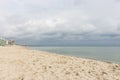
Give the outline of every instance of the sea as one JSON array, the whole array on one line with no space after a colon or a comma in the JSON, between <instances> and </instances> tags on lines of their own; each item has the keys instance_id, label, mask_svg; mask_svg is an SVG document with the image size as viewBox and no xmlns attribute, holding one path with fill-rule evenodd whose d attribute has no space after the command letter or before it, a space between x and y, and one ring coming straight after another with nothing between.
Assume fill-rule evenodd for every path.
<instances>
[{"instance_id":1,"label":"sea","mask_svg":"<svg viewBox=\"0 0 120 80\"><path fill-rule=\"evenodd\" d=\"M29 48L36 50L51 52L53 53L65 55L74 56L84 58L98 60L112 63L116 63L120 64L120 47L118 46L119 47L115 47L109 46L111 47L107 46L108 47L104 46L72 46L74 47L70 46L29 46Z\"/></svg>"}]
</instances>

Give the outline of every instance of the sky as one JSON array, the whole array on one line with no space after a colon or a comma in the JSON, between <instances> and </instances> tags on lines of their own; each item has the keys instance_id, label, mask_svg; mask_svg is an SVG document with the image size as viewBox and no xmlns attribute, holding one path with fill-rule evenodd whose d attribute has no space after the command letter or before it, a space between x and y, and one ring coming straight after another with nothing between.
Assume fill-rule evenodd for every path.
<instances>
[{"instance_id":1,"label":"sky","mask_svg":"<svg viewBox=\"0 0 120 80\"><path fill-rule=\"evenodd\" d=\"M18 44L35 45L120 45L120 0L0 0L0 36L1 36L7 39L14 39Z\"/></svg>"}]
</instances>

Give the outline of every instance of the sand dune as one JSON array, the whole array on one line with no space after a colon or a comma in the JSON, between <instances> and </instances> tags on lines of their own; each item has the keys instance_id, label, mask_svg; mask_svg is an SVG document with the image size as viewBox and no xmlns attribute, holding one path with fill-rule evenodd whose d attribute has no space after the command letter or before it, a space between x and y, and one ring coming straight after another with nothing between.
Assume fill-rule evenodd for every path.
<instances>
[{"instance_id":1,"label":"sand dune","mask_svg":"<svg viewBox=\"0 0 120 80\"><path fill-rule=\"evenodd\" d=\"M98 61L87 59L80 58L67 56L51 53L40 51L31 50L27 48L19 46L9 46L5 47L0 47L0 80L120 80L120 66L119 64L109 63Z\"/></svg>"}]
</instances>

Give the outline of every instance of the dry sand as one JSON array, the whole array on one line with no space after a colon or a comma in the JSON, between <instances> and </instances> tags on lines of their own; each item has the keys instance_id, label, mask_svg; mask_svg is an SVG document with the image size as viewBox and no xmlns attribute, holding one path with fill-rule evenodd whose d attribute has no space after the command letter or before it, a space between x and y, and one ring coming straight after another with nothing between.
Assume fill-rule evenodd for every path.
<instances>
[{"instance_id":1,"label":"dry sand","mask_svg":"<svg viewBox=\"0 0 120 80\"><path fill-rule=\"evenodd\" d=\"M9 46L5 47L0 47L0 80L120 80L120 66L119 64L109 63L93 60L88 59L84 59L80 58L67 56L61 55L40 51L31 50L24 47L16 46L7 47Z\"/></svg>"}]
</instances>

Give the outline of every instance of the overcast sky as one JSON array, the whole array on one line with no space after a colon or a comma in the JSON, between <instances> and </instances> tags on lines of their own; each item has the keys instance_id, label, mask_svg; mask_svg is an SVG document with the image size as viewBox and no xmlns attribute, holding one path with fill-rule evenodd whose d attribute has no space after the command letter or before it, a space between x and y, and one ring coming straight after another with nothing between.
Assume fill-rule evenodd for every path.
<instances>
[{"instance_id":1,"label":"overcast sky","mask_svg":"<svg viewBox=\"0 0 120 80\"><path fill-rule=\"evenodd\" d=\"M107 44L111 45L115 44L116 45L120 45L120 0L0 0L0 35L6 38L11 39L15 39L17 43L28 44L46 44L44 45L51 44L73 44L71 45L80 44Z\"/></svg>"}]
</instances>

